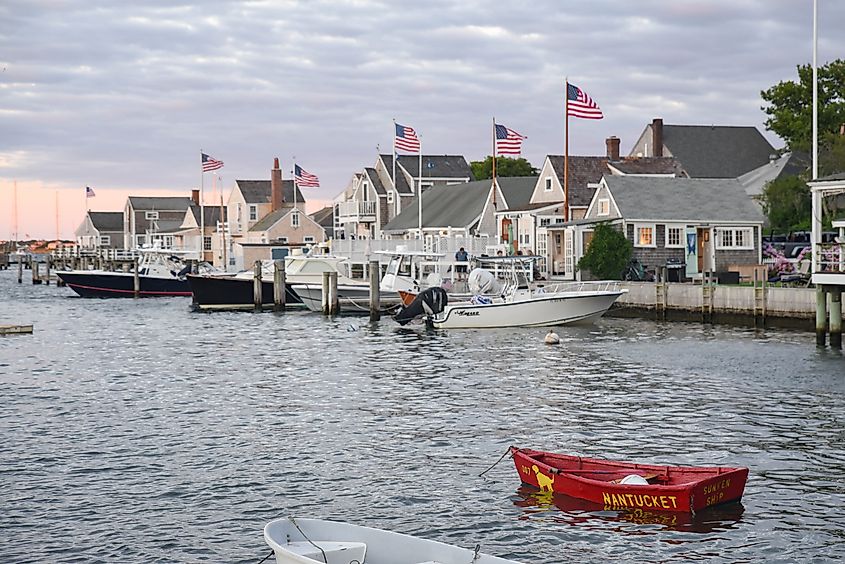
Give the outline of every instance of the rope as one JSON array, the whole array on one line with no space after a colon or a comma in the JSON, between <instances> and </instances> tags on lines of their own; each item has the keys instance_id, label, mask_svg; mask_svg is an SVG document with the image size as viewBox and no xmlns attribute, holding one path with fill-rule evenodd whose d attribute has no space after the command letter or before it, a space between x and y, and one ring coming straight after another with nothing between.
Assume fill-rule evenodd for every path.
<instances>
[{"instance_id":1,"label":"rope","mask_svg":"<svg viewBox=\"0 0 845 564\"><path fill-rule=\"evenodd\" d=\"M491 466L478 475L480 477L482 476L491 470L503 460L510 452L510 447L508 447L508 448L502 456Z\"/></svg>"},{"instance_id":2,"label":"rope","mask_svg":"<svg viewBox=\"0 0 845 564\"><path fill-rule=\"evenodd\" d=\"M309 543L320 551L323 557L323 561L328 564L328 560L326 555L323 549L310 540L301 529L292 516L288 518L291 522L302 535Z\"/></svg>"},{"instance_id":3,"label":"rope","mask_svg":"<svg viewBox=\"0 0 845 564\"><path fill-rule=\"evenodd\" d=\"M274 550L271 550L269 554L262 559L262 560L258 562L258 564L262 564L269 558L274 555Z\"/></svg>"}]
</instances>

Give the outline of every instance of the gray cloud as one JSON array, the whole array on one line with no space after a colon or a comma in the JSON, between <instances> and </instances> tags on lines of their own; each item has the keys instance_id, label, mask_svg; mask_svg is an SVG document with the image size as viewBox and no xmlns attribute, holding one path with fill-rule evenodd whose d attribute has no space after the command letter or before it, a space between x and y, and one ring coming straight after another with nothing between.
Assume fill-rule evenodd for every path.
<instances>
[{"instance_id":1,"label":"gray cloud","mask_svg":"<svg viewBox=\"0 0 845 564\"><path fill-rule=\"evenodd\" d=\"M171 3L10 1L0 6L0 95L0 177L112 188L187 190L198 183L200 148L226 162L223 178L266 178L273 156L279 156L289 169L291 156L320 177L324 186L311 194L330 199L345 186L351 173L373 162L377 145L390 151L393 117L419 131L426 153L459 153L474 161L489 153L491 116L528 136L525 156L538 165L545 154L563 152L562 94L565 75L589 93L606 113L602 122L571 120L570 151L574 154L603 154L605 136L619 135L624 152L654 116L668 123L754 125L764 129L759 92L780 81L796 78L795 66L811 62L812 3L787 0L536 2L454 2L296 1ZM839 29L845 18L845 3L820 0L820 63L845 54L845 38Z\"/></svg>"}]
</instances>

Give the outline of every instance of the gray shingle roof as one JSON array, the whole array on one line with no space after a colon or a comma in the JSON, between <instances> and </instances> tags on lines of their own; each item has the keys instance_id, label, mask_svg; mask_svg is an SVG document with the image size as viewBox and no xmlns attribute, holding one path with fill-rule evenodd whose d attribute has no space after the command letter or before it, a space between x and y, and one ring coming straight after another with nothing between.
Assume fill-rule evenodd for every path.
<instances>
[{"instance_id":1,"label":"gray shingle roof","mask_svg":"<svg viewBox=\"0 0 845 564\"><path fill-rule=\"evenodd\" d=\"M203 207L204 215L204 220L205 226L216 225L217 221L219 221L221 216L221 208L218 206L211 206L207 205ZM190 209L193 216L198 225L200 224L199 210L199 206L193 204ZM226 214L225 207L223 209L223 217L225 218Z\"/></svg>"},{"instance_id":2,"label":"gray shingle roof","mask_svg":"<svg viewBox=\"0 0 845 564\"><path fill-rule=\"evenodd\" d=\"M709 179L665 178L618 176L606 176L605 180L622 215L626 220L687 221L710 222L736 222L763 223L763 215L759 208L745 192L741 184L735 179Z\"/></svg>"},{"instance_id":3,"label":"gray shingle roof","mask_svg":"<svg viewBox=\"0 0 845 564\"><path fill-rule=\"evenodd\" d=\"M235 180L247 203L256 204L271 203L271 180ZM294 190L295 188L293 180L282 180L282 189L284 201L293 203L294 199ZM296 186L296 202L305 202L300 190Z\"/></svg>"},{"instance_id":4,"label":"gray shingle roof","mask_svg":"<svg viewBox=\"0 0 845 564\"><path fill-rule=\"evenodd\" d=\"M735 178L768 162L770 157L776 151L755 127L745 126L706 126L684 125L663 125L663 144L682 164L684 169L692 178Z\"/></svg>"},{"instance_id":5,"label":"gray shingle roof","mask_svg":"<svg viewBox=\"0 0 845 564\"><path fill-rule=\"evenodd\" d=\"M431 178L467 179L474 180L470 165L462 155L422 155L422 178ZM419 171L419 157L414 155L400 155L397 160L398 167L404 168L412 177L417 178ZM392 155L383 154L378 156L383 161L389 177L392 178ZM402 176L397 173L399 177L398 191L403 194L410 194L411 190Z\"/></svg>"},{"instance_id":6,"label":"gray shingle roof","mask_svg":"<svg viewBox=\"0 0 845 564\"><path fill-rule=\"evenodd\" d=\"M291 211L293 204L286 204L276 210L272 211L263 217L248 230L251 232L256 232L265 231L270 228L285 215Z\"/></svg>"},{"instance_id":7,"label":"gray shingle roof","mask_svg":"<svg viewBox=\"0 0 845 564\"><path fill-rule=\"evenodd\" d=\"M684 175L681 163L675 157L624 157L617 161L609 161L608 164L625 174L674 174L679 177Z\"/></svg>"},{"instance_id":8,"label":"gray shingle roof","mask_svg":"<svg viewBox=\"0 0 845 564\"><path fill-rule=\"evenodd\" d=\"M364 169L377 194L382 195L386 195L387 191L375 169L375 168L368 167Z\"/></svg>"},{"instance_id":9,"label":"gray shingle roof","mask_svg":"<svg viewBox=\"0 0 845 564\"><path fill-rule=\"evenodd\" d=\"M422 203L424 228L445 228L449 227L464 228L471 226L481 213L491 186L491 179L450 185L439 185L433 186L424 191ZM384 231L402 231L418 228L418 205L415 197L412 202L403 206L403 211L395 217L384 227Z\"/></svg>"},{"instance_id":10,"label":"gray shingle roof","mask_svg":"<svg viewBox=\"0 0 845 564\"><path fill-rule=\"evenodd\" d=\"M99 212L89 211L89 216L94 227L99 231L123 231L123 212Z\"/></svg>"},{"instance_id":11,"label":"gray shingle roof","mask_svg":"<svg viewBox=\"0 0 845 564\"><path fill-rule=\"evenodd\" d=\"M528 205L537 182L538 176L529 176L527 177L498 177L497 182L505 198L508 209L519 209ZM498 206L500 210L503 208Z\"/></svg>"},{"instance_id":12,"label":"gray shingle roof","mask_svg":"<svg viewBox=\"0 0 845 564\"><path fill-rule=\"evenodd\" d=\"M188 197L148 197L130 196L129 200L132 206L135 211L151 210L162 211L187 211L188 207L192 204L193 200Z\"/></svg>"},{"instance_id":13,"label":"gray shingle roof","mask_svg":"<svg viewBox=\"0 0 845 564\"><path fill-rule=\"evenodd\" d=\"M334 210L333 206L328 206L309 215L314 221L320 225L325 228L333 228L334 224L334 215L333 217Z\"/></svg>"},{"instance_id":14,"label":"gray shingle roof","mask_svg":"<svg viewBox=\"0 0 845 564\"><path fill-rule=\"evenodd\" d=\"M586 156L574 156L570 155L568 159L569 170L568 187L569 205L585 207L589 205L596 188L588 187L588 183L598 183L603 176L609 172L607 165L608 157ZM551 155L547 156L562 186L564 182L564 156Z\"/></svg>"},{"instance_id":15,"label":"gray shingle roof","mask_svg":"<svg viewBox=\"0 0 845 564\"><path fill-rule=\"evenodd\" d=\"M818 179L818 181L836 181L845 180L845 172L838 172L840 173L835 173Z\"/></svg>"}]
</instances>

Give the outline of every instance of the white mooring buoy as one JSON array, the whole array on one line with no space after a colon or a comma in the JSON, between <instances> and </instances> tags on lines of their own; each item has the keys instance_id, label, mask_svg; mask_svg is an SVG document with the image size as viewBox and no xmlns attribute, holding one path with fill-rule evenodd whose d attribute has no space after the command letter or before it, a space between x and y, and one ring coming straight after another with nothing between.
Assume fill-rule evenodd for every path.
<instances>
[{"instance_id":1,"label":"white mooring buoy","mask_svg":"<svg viewBox=\"0 0 845 564\"><path fill-rule=\"evenodd\" d=\"M560 344L560 339L558 334L551 330L549 330L544 339L545 344L553 345Z\"/></svg>"}]
</instances>

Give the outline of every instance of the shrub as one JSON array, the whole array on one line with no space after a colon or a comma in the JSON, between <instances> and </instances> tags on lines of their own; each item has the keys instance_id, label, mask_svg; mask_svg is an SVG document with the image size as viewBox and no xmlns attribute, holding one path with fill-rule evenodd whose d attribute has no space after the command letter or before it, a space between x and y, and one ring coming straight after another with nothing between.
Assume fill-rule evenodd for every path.
<instances>
[{"instance_id":1,"label":"shrub","mask_svg":"<svg viewBox=\"0 0 845 564\"><path fill-rule=\"evenodd\" d=\"M621 275L628 263L633 253L633 248L631 243L623 234L606 223L600 223L595 228L593 237L583 257L578 261L577 268L581 270L588 270L596 277L600 279L620 279Z\"/></svg>"}]
</instances>

